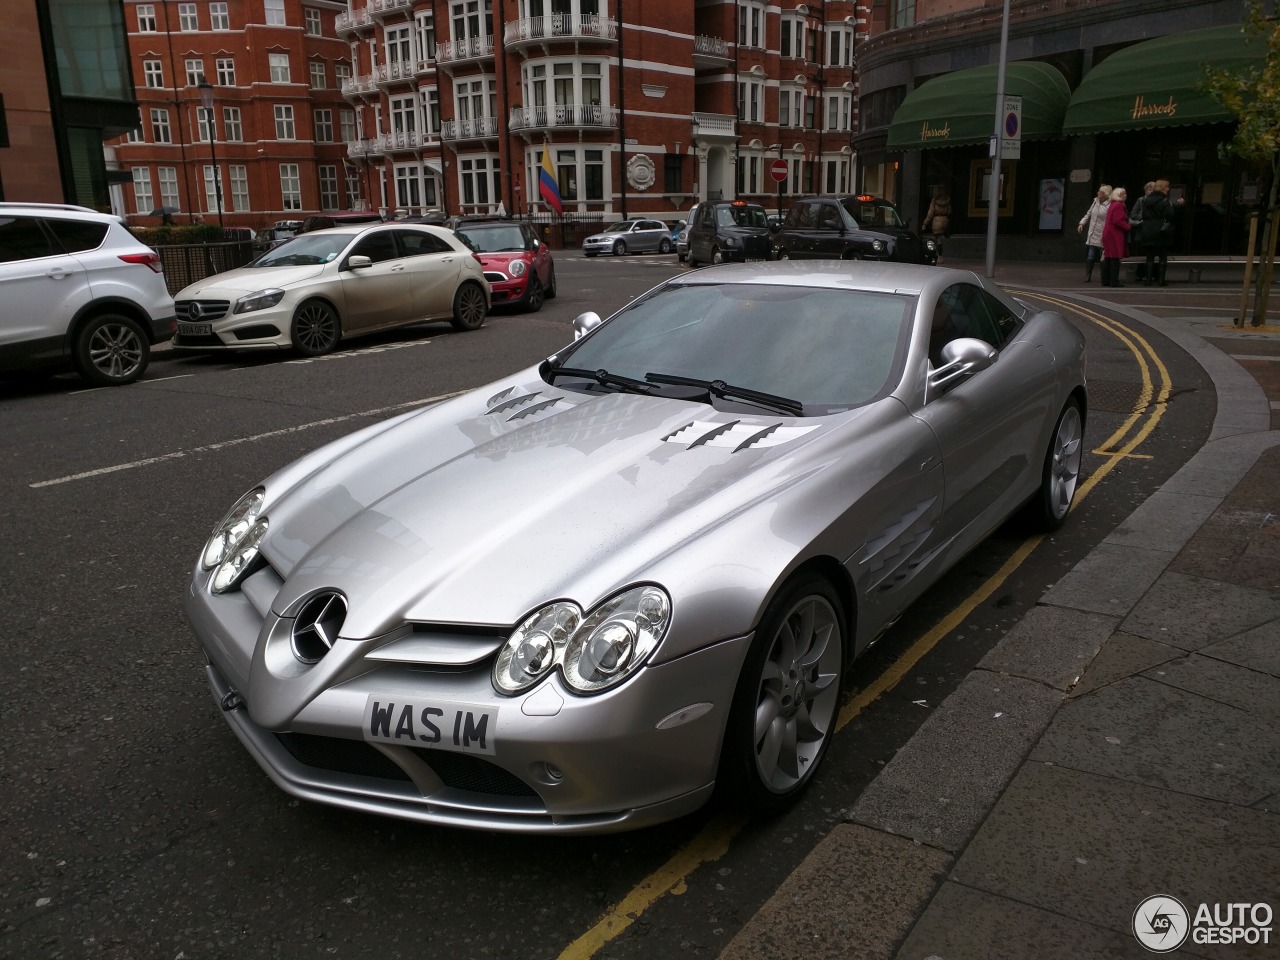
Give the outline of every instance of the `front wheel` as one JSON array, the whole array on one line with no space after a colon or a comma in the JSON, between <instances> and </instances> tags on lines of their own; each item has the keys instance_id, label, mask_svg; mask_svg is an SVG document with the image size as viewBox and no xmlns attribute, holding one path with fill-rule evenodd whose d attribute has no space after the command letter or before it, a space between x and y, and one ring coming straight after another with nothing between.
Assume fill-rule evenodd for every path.
<instances>
[{"instance_id":1,"label":"front wheel","mask_svg":"<svg viewBox=\"0 0 1280 960\"><path fill-rule=\"evenodd\" d=\"M665 238L660 241L659 248L659 254L668 254L671 250L671 242Z\"/></svg>"},{"instance_id":2,"label":"front wheel","mask_svg":"<svg viewBox=\"0 0 1280 960\"><path fill-rule=\"evenodd\" d=\"M776 259L780 261L785 261L791 259L790 253L785 249L780 249L777 254Z\"/></svg>"},{"instance_id":3,"label":"front wheel","mask_svg":"<svg viewBox=\"0 0 1280 960\"><path fill-rule=\"evenodd\" d=\"M524 307L529 312L537 312L542 308L545 296L544 288L535 274L531 276L528 282Z\"/></svg>"},{"instance_id":4,"label":"front wheel","mask_svg":"<svg viewBox=\"0 0 1280 960\"><path fill-rule=\"evenodd\" d=\"M1069 512L1078 486L1083 450L1083 419L1078 401L1072 397L1067 403L1060 414L1045 455L1040 489L1027 504L1027 519L1036 529L1047 532L1055 530L1062 526Z\"/></svg>"},{"instance_id":5,"label":"front wheel","mask_svg":"<svg viewBox=\"0 0 1280 960\"><path fill-rule=\"evenodd\" d=\"M722 264L724 261L724 257L722 251L717 247L713 247L711 254L711 264Z\"/></svg>"},{"instance_id":6,"label":"front wheel","mask_svg":"<svg viewBox=\"0 0 1280 960\"><path fill-rule=\"evenodd\" d=\"M455 330L470 331L478 329L483 325L488 311L484 293L476 284L468 282L459 287L455 295L451 323Z\"/></svg>"},{"instance_id":7,"label":"front wheel","mask_svg":"<svg viewBox=\"0 0 1280 960\"><path fill-rule=\"evenodd\" d=\"M834 735L842 683L846 629L841 603L829 580L809 573L789 582L767 607L742 668L726 728L719 780L727 798L754 811L772 814L793 803L811 781Z\"/></svg>"},{"instance_id":8,"label":"front wheel","mask_svg":"<svg viewBox=\"0 0 1280 960\"><path fill-rule=\"evenodd\" d=\"M613 246L612 253L615 256L621 256L626 254L627 250L625 242L621 240L617 240Z\"/></svg>"},{"instance_id":9,"label":"front wheel","mask_svg":"<svg viewBox=\"0 0 1280 960\"><path fill-rule=\"evenodd\" d=\"M557 294L557 288L554 265L550 272L547 286L545 292L545 299L554 299Z\"/></svg>"},{"instance_id":10,"label":"front wheel","mask_svg":"<svg viewBox=\"0 0 1280 960\"><path fill-rule=\"evenodd\" d=\"M83 326L76 337L74 348L74 361L77 371L84 380L96 386L114 386L130 384L140 378L149 364L150 348L148 337L138 322L122 314L104 314L93 319Z\"/></svg>"},{"instance_id":11,"label":"front wheel","mask_svg":"<svg viewBox=\"0 0 1280 960\"><path fill-rule=\"evenodd\" d=\"M295 350L300 354L307 357L314 357L326 354L335 349L341 338L341 326L338 315L332 307L322 301L314 300L301 304L294 316L291 328L291 340Z\"/></svg>"}]
</instances>

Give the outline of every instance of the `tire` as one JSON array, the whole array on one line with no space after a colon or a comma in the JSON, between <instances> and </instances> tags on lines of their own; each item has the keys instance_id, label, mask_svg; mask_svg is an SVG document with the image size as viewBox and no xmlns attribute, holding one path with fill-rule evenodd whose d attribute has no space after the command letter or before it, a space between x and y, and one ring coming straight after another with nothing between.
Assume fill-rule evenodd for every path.
<instances>
[{"instance_id":1,"label":"tire","mask_svg":"<svg viewBox=\"0 0 1280 960\"><path fill-rule=\"evenodd\" d=\"M527 287L524 304L524 309L528 312L538 312L542 308L545 297L544 288L535 274L530 277Z\"/></svg>"},{"instance_id":2,"label":"tire","mask_svg":"<svg viewBox=\"0 0 1280 960\"><path fill-rule=\"evenodd\" d=\"M670 253L672 248L670 240L664 238L660 241L659 248L659 254L666 254Z\"/></svg>"},{"instance_id":3,"label":"tire","mask_svg":"<svg viewBox=\"0 0 1280 960\"><path fill-rule=\"evenodd\" d=\"M460 286L455 295L453 306L453 316L450 322L455 329L461 331L471 331L481 328L487 316L487 306L483 292L475 283L467 282Z\"/></svg>"},{"instance_id":4,"label":"tire","mask_svg":"<svg viewBox=\"0 0 1280 960\"><path fill-rule=\"evenodd\" d=\"M146 332L136 320L123 314L106 313L89 320L76 334L73 350L74 364L79 375L87 382L95 386L120 386L132 383L139 379L148 367L150 356L150 343Z\"/></svg>"},{"instance_id":5,"label":"tire","mask_svg":"<svg viewBox=\"0 0 1280 960\"><path fill-rule=\"evenodd\" d=\"M1033 528L1042 532L1050 532L1062 526L1070 510L1079 482L1083 448L1083 419L1078 401L1073 398L1067 402L1058 418L1045 455L1040 488L1026 506L1025 518Z\"/></svg>"},{"instance_id":6,"label":"tire","mask_svg":"<svg viewBox=\"0 0 1280 960\"><path fill-rule=\"evenodd\" d=\"M291 341L296 352L307 357L320 356L332 352L341 340L341 323L336 311L328 304L318 300L310 300L300 305L294 315L290 331Z\"/></svg>"},{"instance_id":7,"label":"tire","mask_svg":"<svg viewBox=\"0 0 1280 960\"><path fill-rule=\"evenodd\" d=\"M711 254L711 264L721 264L725 262L723 254L719 247L713 247Z\"/></svg>"},{"instance_id":8,"label":"tire","mask_svg":"<svg viewBox=\"0 0 1280 960\"><path fill-rule=\"evenodd\" d=\"M687 252L682 254L678 253L678 260L682 263L687 262L688 258Z\"/></svg>"},{"instance_id":9,"label":"tire","mask_svg":"<svg viewBox=\"0 0 1280 960\"><path fill-rule=\"evenodd\" d=\"M548 282L545 292L545 300L555 299L557 293L557 287L554 266L550 270Z\"/></svg>"},{"instance_id":10,"label":"tire","mask_svg":"<svg viewBox=\"0 0 1280 960\"><path fill-rule=\"evenodd\" d=\"M839 709L844 665L846 628L841 603L830 581L813 574L803 574L785 585L765 611L741 671L726 728L718 782L726 799L756 813L776 813L794 802L813 779L834 734Z\"/></svg>"},{"instance_id":11,"label":"tire","mask_svg":"<svg viewBox=\"0 0 1280 960\"><path fill-rule=\"evenodd\" d=\"M790 253L786 249L782 249L778 251L776 259L780 261L786 261L791 259Z\"/></svg>"},{"instance_id":12,"label":"tire","mask_svg":"<svg viewBox=\"0 0 1280 960\"><path fill-rule=\"evenodd\" d=\"M625 255L627 252L626 242L619 240L614 243L612 250L612 255L616 257Z\"/></svg>"}]
</instances>

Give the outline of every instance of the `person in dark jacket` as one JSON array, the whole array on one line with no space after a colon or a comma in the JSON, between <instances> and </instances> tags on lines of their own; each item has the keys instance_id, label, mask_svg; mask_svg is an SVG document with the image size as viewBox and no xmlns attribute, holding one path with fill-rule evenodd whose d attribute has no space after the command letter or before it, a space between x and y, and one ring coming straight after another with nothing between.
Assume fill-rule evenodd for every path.
<instances>
[{"instance_id":1,"label":"person in dark jacket","mask_svg":"<svg viewBox=\"0 0 1280 960\"><path fill-rule=\"evenodd\" d=\"M1168 179L1155 180L1154 189L1139 202L1141 207L1141 220L1138 226L1138 240L1145 255L1144 285L1150 286L1155 279L1161 287L1168 285L1166 276L1168 256L1174 240L1174 205L1169 198L1170 185Z\"/></svg>"}]
</instances>

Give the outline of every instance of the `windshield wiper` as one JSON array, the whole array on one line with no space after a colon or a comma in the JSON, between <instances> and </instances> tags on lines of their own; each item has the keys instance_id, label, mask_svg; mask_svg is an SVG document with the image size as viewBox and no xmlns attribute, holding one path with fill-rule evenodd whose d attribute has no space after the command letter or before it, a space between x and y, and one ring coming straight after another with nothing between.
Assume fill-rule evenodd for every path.
<instances>
[{"instance_id":1,"label":"windshield wiper","mask_svg":"<svg viewBox=\"0 0 1280 960\"><path fill-rule=\"evenodd\" d=\"M571 376L593 381L603 386L612 386L625 391L641 392L647 394L653 390L653 385L644 381L610 373L604 369L590 370L564 366L552 366L546 372L546 376L550 382L561 376Z\"/></svg>"},{"instance_id":2,"label":"windshield wiper","mask_svg":"<svg viewBox=\"0 0 1280 960\"><path fill-rule=\"evenodd\" d=\"M711 395L723 398L741 400L781 412L797 416L803 415L803 404L796 400L729 384L722 380L706 380L651 372L646 374L645 380L654 383L696 387L706 389Z\"/></svg>"}]
</instances>

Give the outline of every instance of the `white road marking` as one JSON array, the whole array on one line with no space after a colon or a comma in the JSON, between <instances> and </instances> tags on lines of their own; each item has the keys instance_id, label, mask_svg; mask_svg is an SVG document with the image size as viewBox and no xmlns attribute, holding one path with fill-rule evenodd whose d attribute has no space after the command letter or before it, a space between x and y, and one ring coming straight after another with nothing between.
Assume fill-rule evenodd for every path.
<instances>
[{"instance_id":1,"label":"white road marking","mask_svg":"<svg viewBox=\"0 0 1280 960\"><path fill-rule=\"evenodd\" d=\"M363 418L377 417L400 412L410 408L441 401L457 396L468 391L456 391L450 393L336 417L319 420L294 426L177 451L139 460L32 483L28 486L34 489L52 486L146 466L204 452L217 451L247 443L301 432L311 429Z\"/></svg>"}]
</instances>

